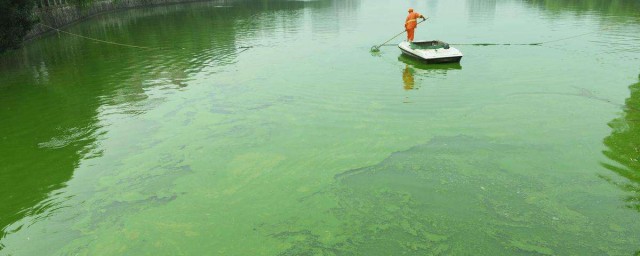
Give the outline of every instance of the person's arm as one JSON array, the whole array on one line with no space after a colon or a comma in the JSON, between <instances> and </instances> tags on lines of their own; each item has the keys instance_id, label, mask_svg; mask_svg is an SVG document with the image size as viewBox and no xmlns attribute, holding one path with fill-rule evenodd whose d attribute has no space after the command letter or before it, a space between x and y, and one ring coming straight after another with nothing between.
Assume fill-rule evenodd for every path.
<instances>
[{"instance_id":1,"label":"person's arm","mask_svg":"<svg viewBox=\"0 0 640 256\"><path fill-rule=\"evenodd\" d=\"M421 13L419 18L422 18L424 22L425 19L426 21L425 15L424 17Z\"/></svg>"}]
</instances>

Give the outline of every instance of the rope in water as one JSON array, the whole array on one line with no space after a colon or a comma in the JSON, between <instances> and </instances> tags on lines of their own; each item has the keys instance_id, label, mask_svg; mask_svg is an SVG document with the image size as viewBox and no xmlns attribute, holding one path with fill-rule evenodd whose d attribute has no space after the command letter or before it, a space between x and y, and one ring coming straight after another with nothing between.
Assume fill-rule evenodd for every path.
<instances>
[{"instance_id":1,"label":"rope in water","mask_svg":"<svg viewBox=\"0 0 640 256\"><path fill-rule=\"evenodd\" d=\"M128 44L124 44L115 42L107 41L89 37L84 36L76 34L46 25L47 24L40 23L40 25L44 26L57 31L60 32L85 39L103 43L121 46L133 48L144 49L159 49L161 48L156 48L141 46L132 45Z\"/></svg>"},{"instance_id":2,"label":"rope in water","mask_svg":"<svg viewBox=\"0 0 640 256\"><path fill-rule=\"evenodd\" d=\"M477 46L509 46L522 45L535 46L539 46L543 44L541 43L450 43L450 45L458 45Z\"/></svg>"},{"instance_id":3,"label":"rope in water","mask_svg":"<svg viewBox=\"0 0 640 256\"><path fill-rule=\"evenodd\" d=\"M512 46L517 45L538 46L542 46L540 45L556 42L575 38L595 33L600 32L598 31L591 31L593 32L589 32L581 34L553 40L543 42L531 43L450 43L450 45L461 45L480 46Z\"/></svg>"},{"instance_id":4,"label":"rope in water","mask_svg":"<svg viewBox=\"0 0 640 256\"><path fill-rule=\"evenodd\" d=\"M591 32L585 33L558 39L543 42L529 43L451 43L448 45L457 45L478 46L541 46L544 44L552 43L556 42L575 38L595 33L599 32L597 31L593 31ZM396 44L386 44L386 41L385 44L378 45L377 48L384 46L396 46Z\"/></svg>"},{"instance_id":5,"label":"rope in water","mask_svg":"<svg viewBox=\"0 0 640 256\"><path fill-rule=\"evenodd\" d=\"M450 45L458 45L481 46L511 46L518 45L539 46L544 44L556 42L566 40L583 36L598 32L596 31L586 33L582 34L548 41L544 42L532 43L450 43ZM39 24L43 26L63 33L93 41L109 44L127 47L133 48L144 49L162 49L160 48L156 48L126 44L109 41L107 41L80 35L66 31L41 23ZM380 47L385 46L395 46L395 44L386 44L390 41L399 35L405 32L404 31L382 44L372 47L372 51L377 51ZM426 19L418 23L422 23Z\"/></svg>"},{"instance_id":6,"label":"rope in water","mask_svg":"<svg viewBox=\"0 0 640 256\"><path fill-rule=\"evenodd\" d=\"M152 50L162 49L164 48L156 47L157 48L141 46L126 44L109 41L102 40L94 38L84 36L55 28L42 23L39 24L41 25L57 31L60 32L67 34L85 39L94 41L102 43L104 43L121 46L133 48ZM239 46L238 49L243 49L238 54L243 52L251 48L253 48L253 46Z\"/></svg>"}]
</instances>

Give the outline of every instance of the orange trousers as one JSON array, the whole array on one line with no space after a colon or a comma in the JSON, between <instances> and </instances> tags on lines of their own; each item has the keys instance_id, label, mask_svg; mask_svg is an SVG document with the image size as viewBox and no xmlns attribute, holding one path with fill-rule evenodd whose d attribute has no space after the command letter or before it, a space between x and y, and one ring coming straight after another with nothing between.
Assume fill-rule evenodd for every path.
<instances>
[{"instance_id":1,"label":"orange trousers","mask_svg":"<svg viewBox=\"0 0 640 256\"><path fill-rule=\"evenodd\" d=\"M408 41L412 41L414 40L414 36L415 28L410 28L412 29L407 29L407 39Z\"/></svg>"}]
</instances>

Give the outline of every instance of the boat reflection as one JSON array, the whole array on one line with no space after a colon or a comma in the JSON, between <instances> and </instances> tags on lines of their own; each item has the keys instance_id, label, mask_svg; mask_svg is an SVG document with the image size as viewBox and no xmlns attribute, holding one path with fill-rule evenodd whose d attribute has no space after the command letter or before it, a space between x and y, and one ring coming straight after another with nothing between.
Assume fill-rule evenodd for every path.
<instances>
[{"instance_id":1,"label":"boat reflection","mask_svg":"<svg viewBox=\"0 0 640 256\"><path fill-rule=\"evenodd\" d=\"M612 171L626 180L621 180L616 178L602 177L623 190L629 192L628 196L624 199L628 208L634 209L640 212L640 112L640 75L638 76L639 82L629 86L630 96L626 99L625 103L624 114L608 123L612 130L610 135L603 140L607 148L603 152L604 155L616 163L602 163L602 166Z\"/></svg>"},{"instance_id":2,"label":"boat reflection","mask_svg":"<svg viewBox=\"0 0 640 256\"><path fill-rule=\"evenodd\" d=\"M402 74L403 88L406 90L410 90L419 89L414 85L416 85L415 78L441 76L446 76L447 73L453 70L461 70L462 66L458 63L436 64L427 64L412 58L401 54L398 58L399 61L405 64Z\"/></svg>"}]
</instances>

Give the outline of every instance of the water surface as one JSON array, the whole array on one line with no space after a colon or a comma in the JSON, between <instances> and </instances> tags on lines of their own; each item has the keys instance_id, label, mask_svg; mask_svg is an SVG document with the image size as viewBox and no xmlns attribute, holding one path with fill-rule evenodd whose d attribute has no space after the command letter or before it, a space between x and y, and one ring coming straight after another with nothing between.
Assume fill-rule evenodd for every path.
<instances>
[{"instance_id":1,"label":"water surface","mask_svg":"<svg viewBox=\"0 0 640 256\"><path fill-rule=\"evenodd\" d=\"M208 2L129 10L101 15L66 28L70 33L153 49L144 49L109 45L65 34L54 34L26 44L23 49L0 55L0 195L0 254L15 255L131 255L164 254L269 255L629 255L640 252L640 134L637 128L640 108L640 2L629 0L607 1L479 0L425 1L320 0L310 1ZM417 29L416 38L443 40L455 44L465 55L460 64L431 66L400 55L398 48L385 45L377 55L368 50L401 31L408 6L431 18ZM473 44L524 44L546 42L541 45L482 46Z\"/></svg>"}]
</instances>

